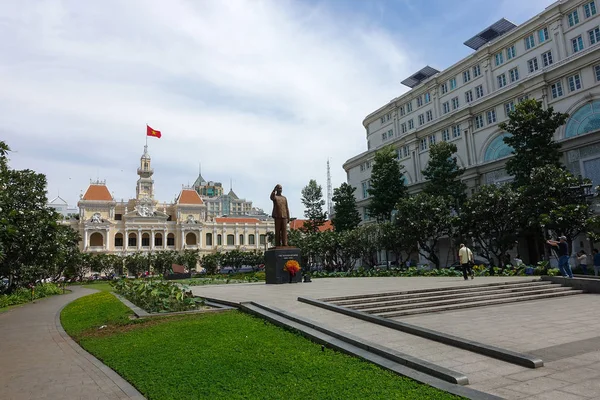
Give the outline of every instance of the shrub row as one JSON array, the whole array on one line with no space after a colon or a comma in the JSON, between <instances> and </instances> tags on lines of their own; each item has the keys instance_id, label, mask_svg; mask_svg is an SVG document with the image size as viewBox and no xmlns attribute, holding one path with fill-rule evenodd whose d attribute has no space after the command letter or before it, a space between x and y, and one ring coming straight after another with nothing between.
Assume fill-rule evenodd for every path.
<instances>
[{"instance_id":1,"label":"shrub row","mask_svg":"<svg viewBox=\"0 0 600 400\"><path fill-rule=\"evenodd\" d=\"M111 283L116 292L120 294L139 307L149 312L167 312L186 311L196 308L200 300L193 297L192 292L187 292L179 285L171 281L167 281L162 279L122 279Z\"/></svg>"},{"instance_id":2,"label":"shrub row","mask_svg":"<svg viewBox=\"0 0 600 400\"><path fill-rule=\"evenodd\" d=\"M0 308L26 303L32 301L32 291L28 288L18 288L13 293L5 295L0 295ZM53 283L43 283L35 286L33 293L33 300L38 299L53 295L59 294L63 291L60 287Z\"/></svg>"}]
</instances>

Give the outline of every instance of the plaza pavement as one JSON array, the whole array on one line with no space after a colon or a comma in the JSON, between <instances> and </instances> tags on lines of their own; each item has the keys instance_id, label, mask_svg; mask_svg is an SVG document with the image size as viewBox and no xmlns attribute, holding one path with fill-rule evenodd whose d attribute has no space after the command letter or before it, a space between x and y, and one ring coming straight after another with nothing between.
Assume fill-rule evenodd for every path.
<instances>
[{"instance_id":1,"label":"plaza pavement","mask_svg":"<svg viewBox=\"0 0 600 400\"><path fill-rule=\"evenodd\" d=\"M72 293L37 300L33 303L14 308L0 314L0 399L7 400L73 400L77 399L88 400L145 399L140 393L117 374L81 348L63 331L58 319L60 310L71 301L97 291L88 289L75 287Z\"/></svg>"},{"instance_id":2,"label":"plaza pavement","mask_svg":"<svg viewBox=\"0 0 600 400\"><path fill-rule=\"evenodd\" d=\"M600 301L600 295L586 294L566 297L397 318L402 321L504 348L541 356L545 366L537 369L526 368L336 313L296 301L298 296L319 298L443 287L459 287L486 283L531 280L531 277L488 277L465 281L461 278L447 277L427 277L387 278L338 278L316 279L307 284L266 285L262 283L231 285L212 285L191 287L195 295L235 302L254 301L279 308L319 322L324 326L334 328L407 354L465 374L469 379L471 388L509 399L553 399L568 400L600 398L600 319L597 312Z\"/></svg>"}]
</instances>

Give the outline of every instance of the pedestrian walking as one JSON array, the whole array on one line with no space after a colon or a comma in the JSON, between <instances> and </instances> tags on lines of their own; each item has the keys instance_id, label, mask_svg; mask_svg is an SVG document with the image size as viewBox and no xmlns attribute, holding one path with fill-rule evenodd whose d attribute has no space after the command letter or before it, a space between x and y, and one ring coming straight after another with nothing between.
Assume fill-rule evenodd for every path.
<instances>
[{"instance_id":1,"label":"pedestrian walking","mask_svg":"<svg viewBox=\"0 0 600 400\"><path fill-rule=\"evenodd\" d=\"M577 259L579 263L580 268L581 268L584 275L587 275L587 256L584 250L582 249L577 255Z\"/></svg>"},{"instance_id":2,"label":"pedestrian walking","mask_svg":"<svg viewBox=\"0 0 600 400\"><path fill-rule=\"evenodd\" d=\"M573 274L571 268L569 264L569 252L566 235L565 237L564 235L559 237L559 241L553 240L551 239L547 240L547 244L558 248L558 265L560 273L564 277L573 278Z\"/></svg>"},{"instance_id":3,"label":"pedestrian walking","mask_svg":"<svg viewBox=\"0 0 600 400\"><path fill-rule=\"evenodd\" d=\"M594 275L597 276L598 276L600 269L600 254L598 250L599 249L593 249L593 257Z\"/></svg>"},{"instance_id":4,"label":"pedestrian walking","mask_svg":"<svg viewBox=\"0 0 600 400\"><path fill-rule=\"evenodd\" d=\"M473 280L474 276L473 266L474 260L472 251L461 242L459 252L459 260L461 264L464 280L468 280L468 275L470 275Z\"/></svg>"}]
</instances>

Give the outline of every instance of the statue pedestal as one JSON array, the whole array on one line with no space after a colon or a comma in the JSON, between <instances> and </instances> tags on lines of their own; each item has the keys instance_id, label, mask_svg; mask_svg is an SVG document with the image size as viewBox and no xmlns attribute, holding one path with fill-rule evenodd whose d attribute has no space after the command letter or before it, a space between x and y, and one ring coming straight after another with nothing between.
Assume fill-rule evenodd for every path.
<instances>
[{"instance_id":1,"label":"statue pedestal","mask_svg":"<svg viewBox=\"0 0 600 400\"><path fill-rule=\"evenodd\" d=\"M276 247L270 249L265 252L265 262L266 284L272 284L295 283L302 282L303 269L302 269L290 280L290 274L284 270L285 263L289 260L295 260L303 267L301 263L301 252L299 248L291 247Z\"/></svg>"}]
</instances>

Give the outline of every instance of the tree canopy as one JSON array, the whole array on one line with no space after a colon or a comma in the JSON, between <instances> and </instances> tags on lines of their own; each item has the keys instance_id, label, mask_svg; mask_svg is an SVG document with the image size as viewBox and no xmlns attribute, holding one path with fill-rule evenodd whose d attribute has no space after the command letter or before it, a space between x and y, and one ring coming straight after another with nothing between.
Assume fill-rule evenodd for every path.
<instances>
[{"instance_id":1,"label":"tree canopy","mask_svg":"<svg viewBox=\"0 0 600 400\"><path fill-rule=\"evenodd\" d=\"M457 149L456 144L443 141L432 145L429 151L429 160L426 168L422 171L424 176L427 180L424 187L424 192L436 196L443 196L451 199L452 204L457 208L463 202L466 197L466 185L460 179L466 169L459 167L456 155Z\"/></svg>"},{"instance_id":2,"label":"tree canopy","mask_svg":"<svg viewBox=\"0 0 600 400\"><path fill-rule=\"evenodd\" d=\"M368 193L371 197L367 210L370 216L374 218L379 222L390 221L392 214L398 201L406 196L407 190L404 180L403 171L403 166L398 162L396 150L391 146L386 146L375 153Z\"/></svg>"},{"instance_id":3,"label":"tree canopy","mask_svg":"<svg viewBox=\"0 0 600 400\"><path fill-rule=\"evenodd\" d=\"M317 184L316 180L311 179L308 185L303 188L301 192L302 196L301 200L305 208L304 215L307 220L304 224L304 230L307 232L318 232L320 227L326 222L327 215L323 210L325 203L322 192L322 187Z\"/></svg>"},{"instance_id":4,"label":"tree canopy","mask_svg":"<svg viewBox=\"0 0 600 400\"><path fill-rule=\"evenodd\" d=\"M347 183L342 183L339 188L335 188L333 194L334 210L334 214L332 218L332 222L336 231L341 232L354 229L361 223L361 217L356 205L356 200L354 194L356 189Z\"/></svg>"}]
</instances>

